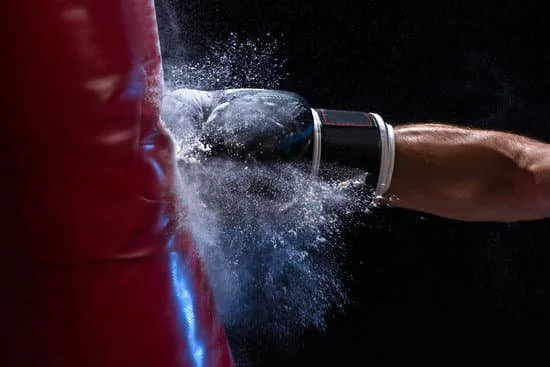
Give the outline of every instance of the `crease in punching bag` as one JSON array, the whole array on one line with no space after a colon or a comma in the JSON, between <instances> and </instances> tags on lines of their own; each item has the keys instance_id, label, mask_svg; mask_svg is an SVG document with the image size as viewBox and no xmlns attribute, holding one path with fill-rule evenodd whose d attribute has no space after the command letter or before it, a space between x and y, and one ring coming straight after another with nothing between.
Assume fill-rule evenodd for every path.
<instances>
[{"instance_id":1,"label":"crease in punching bag","mask_svg":"<svg viewBox=\"0 0 550 367\"><path fill-rule=\"evenodd\" d=\"M154 7L152 0L73 0L59 1L37 0L30 5L28 1L12 2L8 25L13 35L5 50L13 64L9 79L11 111L4 123L3 191L10 194L9 205L2 209L4 236L1 247L5 290L2 314L8 341L3 366L232 366L232 360L223 327L217 316L208 281L187 230L180 195L180 183L172 146L159 118L162 89L162 68Z\"/></svg>"}]
</instances>

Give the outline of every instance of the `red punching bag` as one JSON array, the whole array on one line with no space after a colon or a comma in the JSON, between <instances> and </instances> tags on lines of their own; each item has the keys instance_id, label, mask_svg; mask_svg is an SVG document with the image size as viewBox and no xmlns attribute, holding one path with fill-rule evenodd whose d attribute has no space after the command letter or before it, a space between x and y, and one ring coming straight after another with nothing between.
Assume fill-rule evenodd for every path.
<instances>
[{"instance_id":1,"label":"red punching bag","mask_svg":"<svg viewBox=\"0 0 550 367\"><path fill-rule=\"evenodd\" d=\"M162 70L153 0L22 0L10 2L9 13L2 14L10 28L10 42L4 45L3 52L11 64L7 85L10 112L2 123L2 188L5 199L1 215L2 333L5 337L1 366L155 366L232 366L232 359L223 328L216 314L211 291L185 224L185 209L181 205L178 176L172 145L160 122L159 113L162 88Z\"/></svg>"}]
</instances>

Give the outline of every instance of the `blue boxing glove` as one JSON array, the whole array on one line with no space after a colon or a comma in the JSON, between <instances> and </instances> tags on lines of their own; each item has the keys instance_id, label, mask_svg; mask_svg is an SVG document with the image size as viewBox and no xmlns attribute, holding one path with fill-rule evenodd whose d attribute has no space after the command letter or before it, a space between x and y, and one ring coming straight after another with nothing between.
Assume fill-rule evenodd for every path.
<instances>
[{"instance_id":1,"label":"blue boxing glove","mask_svg":"<svg viewBox=\"0 0 550 367\"><path fill-rule=\"evenodd\" d=\"M195 141L179 140L182 151L198 143L205 156L224 156L241 160L254 159L262 161L287 160L307 160L311 162L313 174L317 175L321 162L334 162L369 172L367 183L374 188L376 195L383 195L389 187L393 170L395 147L392 127L377 114L352 111L317 109L311 108L305 99L298 94L286 91L259 89L232 89L216 91L201 91L189 89L182 89L169 94L166 103L169 112L163 117L169 128L176 137L183 136L182 131L192 129L196 132Z\"/></svg>"},{"instance_id":2,"label":"blue boxing glove","mask_svg":"<svg viewBox=\"0 0 550 367\"><path fill-rule=\"evenodd\" d=\"M294 93L283 91L255 89L234 89L221 92L216 99L210 114L202 126L202 137L204 142L211 146L213 154L226 154L234 158L246 159L252 157L262 161L294 159L303 156L307 151L313 136L313 128L314 124L310 108L302 97Z\"/></svg>"},{"instance_id":3,"label":"blue boxing glove","mask_svg":"<svg viewBox=\"0 0 550 367\"><path fill-rule=\"evenodd\" d=\"M313 122L311 110L301 96L291 92L260 89L233 89L214 91L203 91L191 89L180 89L167 95L164 102L163 119L176 141L180 151L197 158L208 156L227 156L234 159L246 160L251 158L262 161L285 160L303 157L310 145L313 135Z\"/></svg>"}]
</instances>

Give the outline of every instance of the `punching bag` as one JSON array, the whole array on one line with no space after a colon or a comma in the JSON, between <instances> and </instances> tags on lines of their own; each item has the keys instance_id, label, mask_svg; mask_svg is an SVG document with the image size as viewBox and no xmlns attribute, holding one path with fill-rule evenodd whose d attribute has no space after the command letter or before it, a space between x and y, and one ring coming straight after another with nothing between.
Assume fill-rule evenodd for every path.
<instances>
[{"instance_id":1,"label":"punching bag","mask_svg":"<svg viewBox=\"0 0 550 367\"><path fill-rule=\"evenodd\" d=\"M216 314L211 291L185 224L185 209L181 203L179 178L172 145L159 119L162 84L161 60L153 0L23 0L10 2L9 12L2 13L10 32L2 36L11 38L2 49L10 66L5 87L9 94L9 111L2 123L2 192L4 199L1 216L2 333L4 338L1 366L118 366L231 366L233 362L223 328Z\"/></svg>"}]
</instances>

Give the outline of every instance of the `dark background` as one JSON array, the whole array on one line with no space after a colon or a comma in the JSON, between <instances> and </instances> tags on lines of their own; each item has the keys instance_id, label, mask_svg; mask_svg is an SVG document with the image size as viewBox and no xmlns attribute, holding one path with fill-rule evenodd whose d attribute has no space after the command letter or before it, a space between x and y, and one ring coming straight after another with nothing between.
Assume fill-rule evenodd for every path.
<instances>
[{"instance_id":1,"label":"dark background","mask_svg":"<svg viewBox=\"0 0 550 367\"><path fill-rule=\"evenodd\" d=\"M214 41L223 41L231 31L242 37L261 37L268 32L282 37L287 76L280 87L300 93L314 106L378 112L393 124L421 121L444 121L466 126L512 131L548 141L550 137L548 95L550 50L550 14L543 2L440 1L428 4L415 1L363 1L333 0L327 3L295 0L201 0L177 2L174 21L182 26L180 36L186 40L188 55L201 55ZM353 365L377 365L394 362L447 364L458 361L469 363L495 363L517 361L528 365L527 358L548 362L549 275L548 220L513 224L463 223L403 210L382 208L365 218L356 218L365 226L345 232L350 245L346 268L350 274L351 302L343 313L332 317L325 332L311 330L301 337L294 352L259 345L251 358L256 365L282 366L318 364ZM166 48L162 50L166 57L178 56L176 48ZM166 16L160 8L159 19Z\"/></svg>"}]
</instances>

